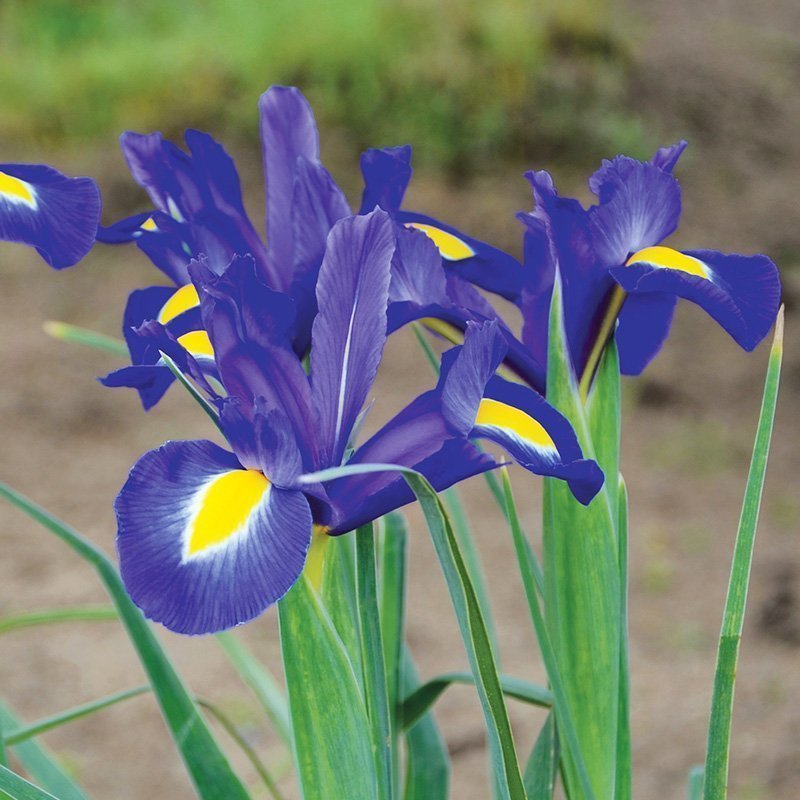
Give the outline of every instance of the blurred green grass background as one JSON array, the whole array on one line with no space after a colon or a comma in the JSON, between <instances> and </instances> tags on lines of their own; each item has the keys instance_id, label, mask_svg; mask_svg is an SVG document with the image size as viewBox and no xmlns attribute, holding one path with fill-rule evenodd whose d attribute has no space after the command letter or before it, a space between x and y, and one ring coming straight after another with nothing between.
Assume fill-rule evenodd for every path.
<instances>
[{"instance_id":1,"label":"blurred green grass background","mask_svg":"<svg viewBox=\"0 0 800 800\"><path fill-rule=\"evenodd\" d=\"M303 86L323 124L341 130L355 151L371 145L414 142L418 164L440 167L456 178L489 169L501 159L597 159L615 149L642 151L642 125L624 101L631 65L631 40L609 0L508 0L498 3L457 0L439 2L368 0L330 3L319 0L175 0L101 1L97 0L5 0L0 5L0 77L5 110L0 117L0 141L33 140L44 148L64 144L90 145L127 129L159 129L172 136L191 126L231 135L253 130L255 98L272 82Z\"/></svg>"}]
</instances>

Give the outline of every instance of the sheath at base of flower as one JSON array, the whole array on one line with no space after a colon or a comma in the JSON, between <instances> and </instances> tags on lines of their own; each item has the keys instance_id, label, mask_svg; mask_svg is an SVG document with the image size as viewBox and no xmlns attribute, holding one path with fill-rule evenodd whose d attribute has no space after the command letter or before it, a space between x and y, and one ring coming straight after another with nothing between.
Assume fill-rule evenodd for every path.
<instances>
[{"instance_id":1,"label":"sheath at base of flower","mask_svg":"<svg viewBox=\"0 0 800 800\"><path fill-rule=\"evenodd\" d=\"M315 527L332 535L344 534L414 499L398 473L359 475L309 485L302 476L344 464L389 463L417 469L439 490L498 465L469 441L480 436L499 443L530 471L567 479L580 500L588 503L602 485L602 474L595 463L583 459L570 424L532 391L493 376L505 353L505 341L496 322L469 325L464 345L446 353L437 387L417 398L360 447L354 441L362 411L374 381L386 337L389 283L398 230L383 211L344 219L331 232L316 288L319 310L313 324L309 376L291 346L292 308L290 298L265 286L251 258L235 258L220 277L198 262L190 267L225 397L214 394L188 352L181 349L163 326L152 322L143 332L202 384L219 413L219 422L231 452L206 441L171 442L141 457L116 500L121 575L131 596L147 616L180 633L197 634L218 631L248 621L279 599L302 573Z\"/></svg>"},{"instance_id":2,"label":"sheath at base of flower","mask_svg":"<svg viewBox=\"0 0 800 800\"><path fill-rule=\"evenodd\" d=\"M621 155L604 163L588 182L599 203L585 210L577 200L558 196L548 172L528 172L535 200L534 212L519 216L526 225L526 282L521 301L525 322L522 338L535 357L546 353L547 316L556 270L561 273L566 335L575 370L585 395L607 339L615 330L622 374L638 375L658 353L668 335L676 303L680 297L702 306L745 350L753 350L767 334L777 315L781 289L777 268L765 255L729 255L710 250L678 251L661 243L677 229L681 208L681 190L671 171L685 147L685 142L661 150L646 164Z\"/></svg>"},{"instance_id":3,"label":"sheath at base of flower","mask_svg":"<svg viewBox=\"0 0 800 800\"><path fill-rule=\"evenodd\" d=\"M101 205L100 193L95 182L89 178L70 178L48 166L24 164L0 164L0 240L22 243L34 247L42 258L52 267L59 270L73 265L82 259L94 244L99 222Z\"/></svg>"}]
</instances>

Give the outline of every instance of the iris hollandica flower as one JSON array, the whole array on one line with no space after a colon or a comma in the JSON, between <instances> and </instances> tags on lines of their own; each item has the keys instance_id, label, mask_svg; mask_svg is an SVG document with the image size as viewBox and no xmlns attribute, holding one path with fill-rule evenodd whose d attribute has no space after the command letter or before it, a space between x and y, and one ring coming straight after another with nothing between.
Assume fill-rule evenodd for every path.
<instances>
[{"instance_id":1,"label":"iris hollandica flower","mask_svg":"<svg viewBox=\"0 0 800 800\"><path fill-rule=\"evenodd\" d=\"M525 284L519 300L525 320L522 339L536 358L546 353L548 311L556 272L561 274L567 342L585 395L605 343L615 326L622 374L638 375L658 353L668 334L678 298L685 298L703 307L745 350L753 350L769 331L779 308L780 282L775 264L764 255L726 254L707 249L680 251L662 243L676 230L681 212L681 190L671 172L687 143L660 149L649 163L622 156L604 162L588 183L599 202L585 210L577 200L559 196L548 172L528 172L536 206L532 213L519 215L527 227L525 242Z\"/></svg>"},{"instance_id":2,"label":"iris hollandica flower","mask_svg":"<svg viewBox=\"0 0 800 800\"><path fill-rule=\"evenodd\" d=\"M137 387L146 409L157 403L173 380L173 374L159 362L159 354L134 332L145 320L158 319L205 365L214 357L198 311L199 298L187 272L190 261L203 255L210 269L219 274L235 255L251 255L264 282L273 289L292 295L296 309L292 340L295 351L302 356L309 347L312 322L317 309L314 288L327 236L336 221L353 213L343 193L320 161L317 126L309 103L296 88L272 87L259 100L266 196L266 246L246 214L235 163L210 135L189 129L185 136L188 154L158 134L125 133L121 139L123 153L134 178L148 192L155 209L101 229L97 239L109 243L135 242L173 283L173 287L154 286L131 293L124 316L123 329L133 364L104 378L105 385ZM517 293L521 267L512 257L427 216L401 210L402 199L411 175L411 147L367 150L360 161L365 184L360 214L379 206L389 213L399 226L417 229L432 239L440 251L434 297L420 298L418 294L390 316L390 332L415 319L424 317L427 325L452 342L461 341L467 323L497 316L465 278L505 295ZM500 322L509 347L507 366L534 386L542 383L543 369ZM421 274L415 288L424 287L426 278Z\"/></svg>"},{"instance_id":3,"label":"iris hollandica flower","mask_svg":"<svg viewBox=\"0 0 800 800\"><path fill-rule=\"evenodd\" d=\"M88 178L70 178L49 166L26 164L0 164L0 240L23 243L35 247L41 257L52 267L60 270L79 262L93 246L99 222L101 205L100 194L95 182Z\"/></svg>"},{"instance_id":4,"label":"iris hollandica flower","mask_svg":"<svg viewBox=\"0 0 800 800\"><path fill-rule=\"evenodd\" d=\"M390 286L396 275L398 229L383 210L339 220L330 234L314 291L319 310L312 323L309 375L291 344L295 313L292 295L269 289L253 256L238 256L218 275L203 261L195 261L187 268L199 297L203 326L211 342L217 374L226 393L217 395L192 357L163 325L152 321L142 331L202 386L219 414L219 423L230 451L208 441L169 442L139 459L115 502L121 572L131 597L149 617L178 632L194 634L216 631L253 619L288 590L303 570L315 526L319 536L343 534L414 499L398 473L371 473L311 484L303 476L345 463L391 463L419 469L438 490L497 465L469 441L479 436L501 444L516 460L534 472L566 479L581 502L588 503L602 485L602 474L594 461L584 460L570 424L533 391L495 376L507 345L496 321L469 325L464 344L445 353L437 387L417 398L361 446L354 443L386 340ZM432 250L434 245L419 233L404 232Z\"/></svg>"}]
</instances>

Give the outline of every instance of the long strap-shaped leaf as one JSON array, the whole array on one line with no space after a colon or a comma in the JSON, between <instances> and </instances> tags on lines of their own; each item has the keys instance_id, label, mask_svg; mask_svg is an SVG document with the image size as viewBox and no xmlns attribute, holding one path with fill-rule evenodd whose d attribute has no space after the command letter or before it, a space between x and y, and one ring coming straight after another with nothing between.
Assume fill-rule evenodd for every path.
<instances>
[{"instance_id":1,"label":"long strap-shaped leaf","mask_svg":"<svg viewBox=\"0 0 800 800\"><path fill-rule=\"evenodd\" d=\"M552 800L556 785L560 758L558 737L555 722L555 715L551 711L541 730L533 750L526 766L524 777L526 791L530 800Z\"/></svg>"},{"instance_id":2,"label":"long strap-shaped leaf","mask_svg":"<svg viewBox=\"0 0 800 800\"><path fill-rule=\"evenodd\" d=\"M478 599L446 510L435 491L424 477L413 470L395 465L379 464L367 464L338 467L304 476L304 481L310 482L330 480L348 475L372 472L395 471L401 473L420 502L448 587L465 646L484 714L493 766L503 797L512 800L525 799L525 794L512 731L490 640Z\"/></svg>"},{"instance_id":3,"label":"long strap-shaped leaf","mask_svg":"<svg viewBox=\"0 0 800 800\"><path fill-rule=\"evenodd\" d=\"M71 528L31 501L1 482L0 495L56 535L95 568L110 595L147 674L165 720L200 797L204 800L244 800L248 795L210 731L187 690L142 614L127 595L116 568L102 551Z\"/></svg>"},{"instance_id":4,"label":"long strap-shaped leaf","mask_svg":"<svg viewBox=\"0 0 800 800\"><path fill-rule=\"evenodd\" d=\"M282 653L290 702L298 775L305 800L327 800L331 798L377 798L377 780L367 713L348 653L317 593L303 574L278 604Z\"/></svg>"},{"instance_id":5,"label":"long strap-shaped leaf","mask_svg":"<svg viewBox=\"0 0 800 800\"><path fill-rule=\"evenodd\" d=\"M783 309L778 316L769 362L759 420L736 541L719 643L708 737L703 796L705 800L723 800L727 795L728 764L735 679L744 620L754 545L777 400L783 351Z\"/></svg>"},{"instance_id":6,"label":"long strap-shaped leaf","mask_svg":"<svg viewBox=\"0 0 800 800\"><path fill-rule=\"evenodd\" d=\"M42 744L34 740L28 740L14 747L14 756L29 776L45 790L55 794L61 800L87 800L87 795L63 769L54 755ZM0 703L0 728L7 732L22 727L22 723L6 705Z\"/></svg>"},{"instance_id":7,"label":"long strap-shaped leaf","mask_svg":"<svg viewBox=\"0 0 800 800\"><path fill-rule=\"evenodd\" d=\"M474 676L468 672L455 672L441 675L425 683L404 699L398 710L400 724L405 728L412 726L427 712L446 689L453 684L474 685ZM499 675L503 693L507 696L539 707L550 708L553 703L552 693L544 687L511 676Z\"/></svg>"},{"instance_id":8,"label":"long strap-shaped leaf","mask_svg":"<svg viewBox=\"0 0 800 800\"><path fill-rule=\"evenodd\" d=\"M58 800L54 796L36 786L0 764L0 800Z\"/></svg>"}]
</instances>

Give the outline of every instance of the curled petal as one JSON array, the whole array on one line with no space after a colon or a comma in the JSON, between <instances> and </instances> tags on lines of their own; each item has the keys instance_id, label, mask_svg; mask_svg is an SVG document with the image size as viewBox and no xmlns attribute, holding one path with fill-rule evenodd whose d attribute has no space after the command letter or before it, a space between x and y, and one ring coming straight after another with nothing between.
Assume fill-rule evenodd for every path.
<instances>
[{"instance_id":1,"label":"curled petal","mask_svg":"<svg viewBox=\"0 0 800 800\"><path fill-rule=\"evenodd\" d=\"M765 256L728 255L708 250L679 252L666 247L651 247L633 255L626 266L612 269L611 275L626 292L637 295L655 292L670 293L694 302L705 310L746 350L753 350L766 335L774 322L780 302L781 284L775 264Z\"/></svg>"},{"instance_id":2,"label":"curled petal","mask_svg":"<svg viewBox=\"0 0 800 800\"><path fill-rule=\"evenodd\" d=\"M75 264L86 255L94 243L100 216L101 202L99 190L95 182L88 178L70 178L46 165L0 164L0 240L24 243L34 247L42 258L53 268L62 269Z\"/></svg>"},{"instance_id":3,"label":"curled petal","mask_svg":"<svg viewBox=\"0 0 800 800\"><path fill-rule=\"evenodd\" d=\"M184 635L217 632L253 619L290 589L303 567L311 536L311 514L305 497L299 492L282 490L272 485L260 471L244 470L234 456L208 441L170 442L144 455L134 467L115 504L118 524L117 542L122 578L130 595L146 616Z\"/></svg>"},{"instance_id":4,"label":"curled petal","mask_svg":"<svg viewBox=\"0 0 800 800\"><path fill-rule=\"evenodd\" d=\"M365 184L360 213L367 213L378 206L392 215L399 210L412 175L411 158L412 153L410 145L405 146L369 149L361 155L360 165Z\"/></svg>"}]
</instances>

